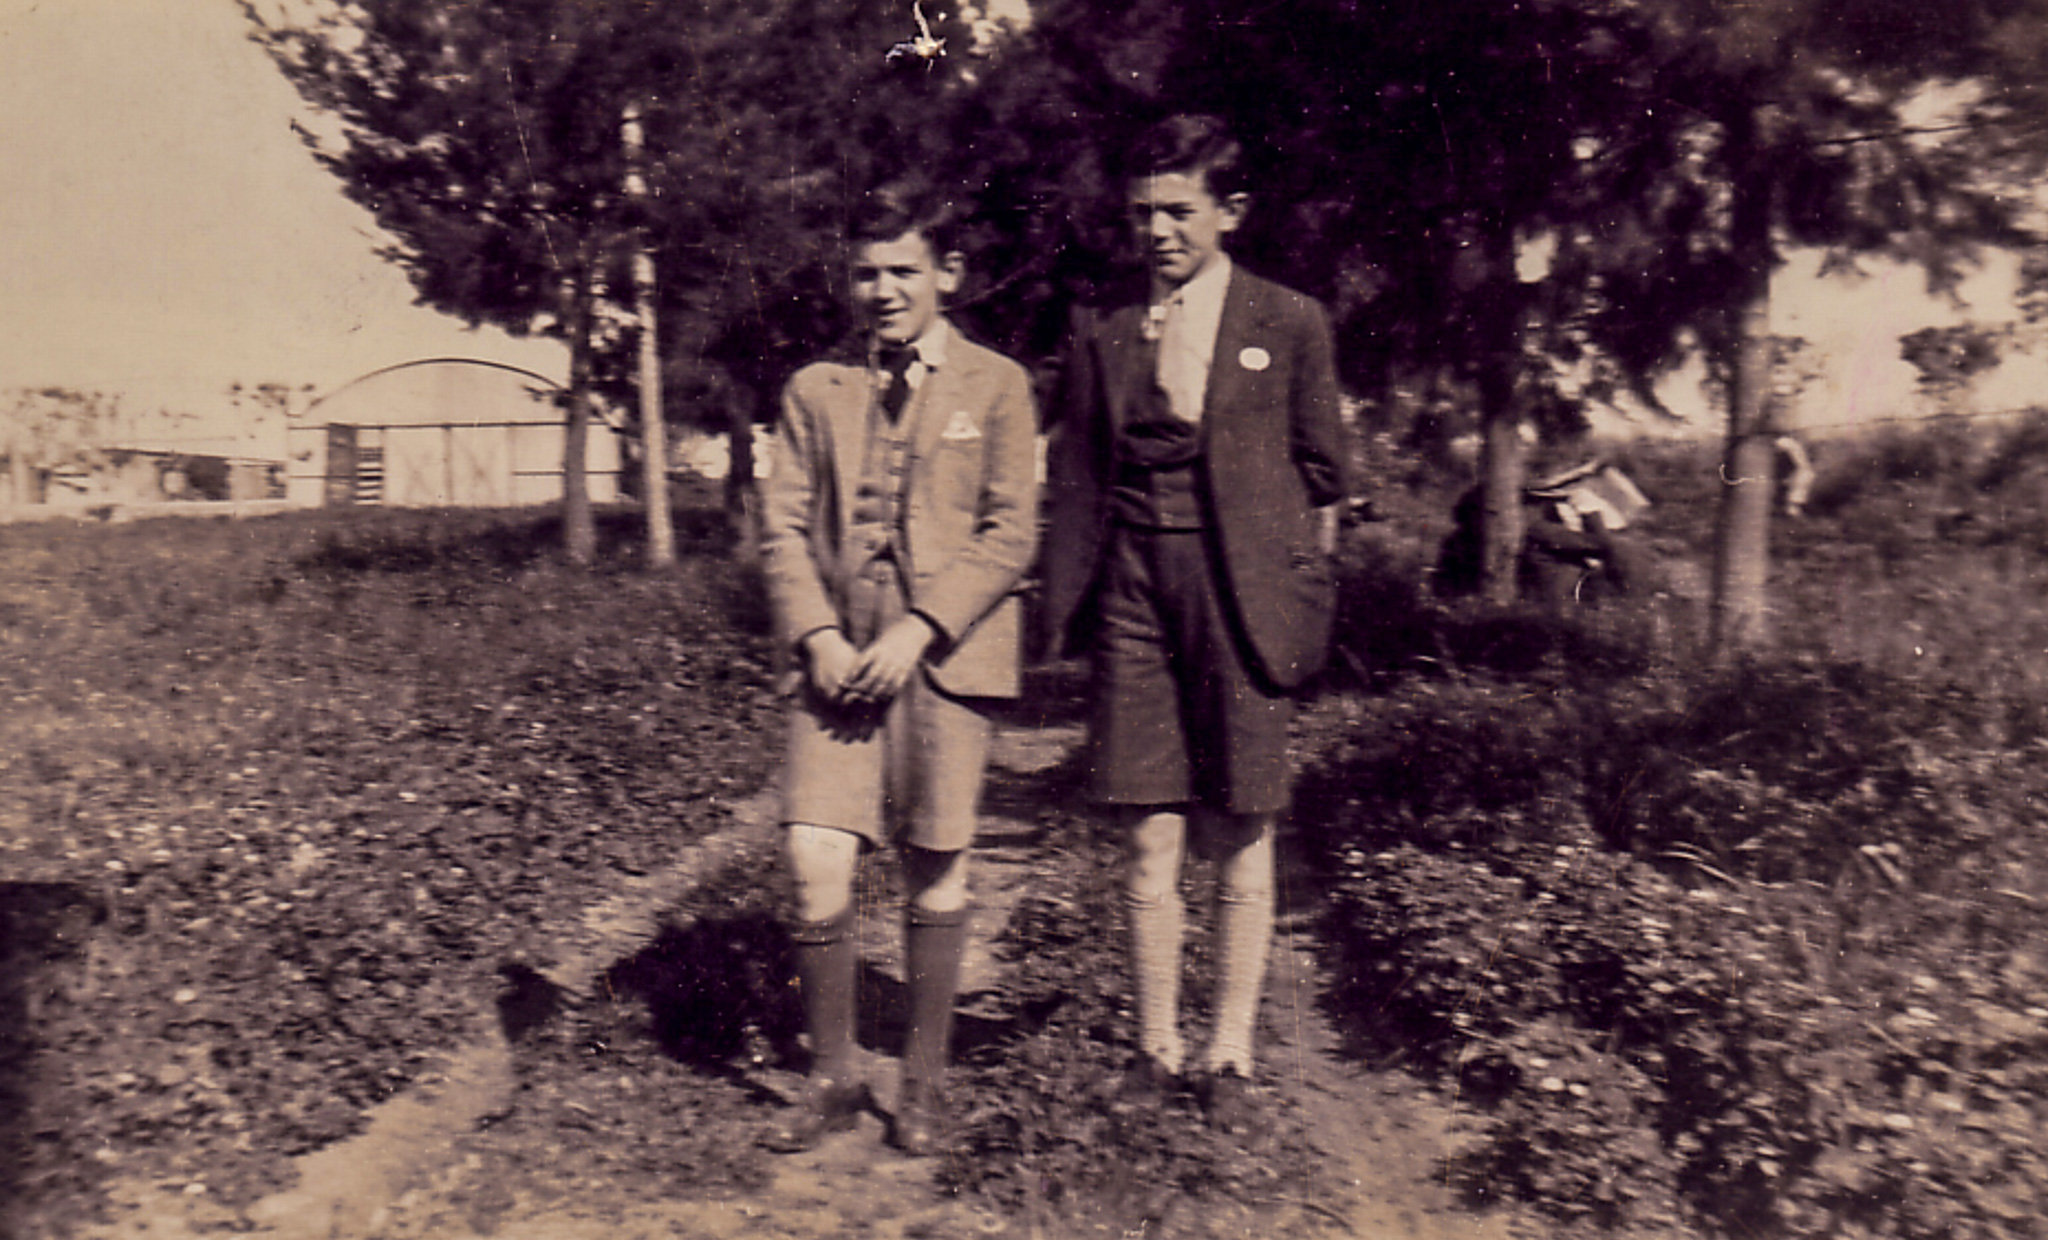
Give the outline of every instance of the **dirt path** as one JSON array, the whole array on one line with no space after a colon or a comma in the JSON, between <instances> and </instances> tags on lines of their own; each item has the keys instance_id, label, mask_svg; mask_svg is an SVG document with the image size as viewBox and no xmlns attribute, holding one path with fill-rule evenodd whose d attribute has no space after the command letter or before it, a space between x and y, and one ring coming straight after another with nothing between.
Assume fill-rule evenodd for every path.
<instances>
[{"instance_id":1,"label":"dirt path","mask_svg":"<svg viewBox=\"0 0 2048 1240\"><path fill-rule=\"evenodd\" d=\"M363 1134L300 1160L298 1185L237 1214L180 1185L124 1184L116 1187L114 1220L85 1233L94 1240L162 1240L233 1232L287 1240L421 1240L489 1236L501 1240L632 1240L662 1238L777 1240L917 1240L973 1236L1062 1240L936 1192L929 1162L904 1159L887 1148L875 1117L814 1151L776 1160L773 1183L757 1193L717 1201L664 1199L659 1183L623 1200L615 1183L596 1185L590 1200L535 1199L462 1146L462 1136L511 1104L512 1052L479 1010L479 1027L490 1029L414 1090L378 1108ZM1451 1138L1450 1113L1396 1076L1364 1074L1335 1053L1335 1037L1313 1001L1320 986L1308 940L1285 926L1271 975L1281 1028L1267 1054L1274 1071L1286 1074L1322 1148L1345 1170L1337 1200L1293 1203L1241 1220L1243 1236L1264 1240L1311 1229L1393 1240L1509 1240L1509 1219L1465 1211L1432 1176ZM702 844L670 872L638 882L566 929L540 972L567 989L583 988L612 961L632 955L657 932L662 914L691 881L773 827L770 802L759 797L741 807L731 832ZM997 815L975 857L976 915L962 986L967 995L984 989L1000 965L989 948L1023 894L1033 858L1033 825ZM1000 738L995 762L1013 774L1031 774L1057 763L1075 739L1070 729L1009 729ZM863 958L900 979L901 938L891 917L871 917L862 930ZM863 1051L881 1108L893 1105L894 1065ZM1525 1223L1513 1233L1522 1240L1535 1233Z\"/></svg>"}]
</instances>

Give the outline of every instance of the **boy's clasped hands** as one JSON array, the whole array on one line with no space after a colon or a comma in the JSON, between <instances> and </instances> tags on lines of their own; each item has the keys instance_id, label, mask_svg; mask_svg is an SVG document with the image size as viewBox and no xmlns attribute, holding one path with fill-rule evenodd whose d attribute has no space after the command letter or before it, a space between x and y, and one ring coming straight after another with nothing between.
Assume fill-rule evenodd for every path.
<instances>
[{"instance_id":1,"label":"boy's clasped hands","mask_svg":"<svg viewBox=\"0 0 2048 1240\"><path fill-rule=\"evenodd\" d=\"M812 686L825 699L850 708L884 706L901 692L938 636L931 623L916 614L908 614L891 624L865 649L856 648L840 629L824 629L810 636L806 643Z\"/></svg>"}]
</instances>

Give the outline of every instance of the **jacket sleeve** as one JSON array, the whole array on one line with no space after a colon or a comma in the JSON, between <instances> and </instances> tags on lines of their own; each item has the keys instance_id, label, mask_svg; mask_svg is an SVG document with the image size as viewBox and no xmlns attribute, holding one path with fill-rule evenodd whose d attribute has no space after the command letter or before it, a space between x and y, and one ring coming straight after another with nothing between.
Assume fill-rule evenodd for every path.
<instances>
[{"instance_id":1,"label":"jacket sleeve","mask_svg":"<svg viewBox=\"0 0 2048 1240\"><path fill-rule=\"evenodd\" d=\"M984 423L986 454L979 502L969 543L920 590L915 609L940 627L945 645L955 644L980 620L1015 589L1032 563L1038 541L1037 416L1028 377L1021 367L1005 359Z\"/></svg>"},{"instance_id":2,"label":"jacket sleeve","mask_svg":"<svg viewBox=\"0 0 2048 1240\"><path fill-rule=\"evenodd\" d=\"M763 556L765 577L782 641L794 645L813 632L841 625L841 618L822 577L814 545L827 532L814 528L826 501L830 501L829 444L820 442L820 429L814 413L802 396L802 372L785 387L771 470L762 484Z\"/></svg>"},{"instance_id":3,"label":"jacket sleeve","mask_svg":"<svg viewBox=\"0 0 2048 1240\"><path fill-rule=\"evenodd\" d=\"M1097 343L1101 322L1096 312L1078 306L1072 312L1058 380L1047 417L1049 428L1046 456L1046 544L1041 560L1042 598L1034 629L1034 657L1056 659L1078 653L1089 645L1093 636L1075 624L1093 581L1100 548L1104 485L1098 475L1108 432Z\"/></svg>"},{"instance_id":4,"label":"jacket sleeve","mask_svg":"<svg viewBox=\"0 0 2048 1240\"><path fill-rule=\"evenodd\" d=\"M1303 297L1303 320L1299 331L1290 418L1291 452L1313 506L1320 508L1343 500L1350 491L1350 460L1341 414L1341 404L1335 367L1333 335L1325 312L1318 303Z\"/></svg>"}]
</instances>

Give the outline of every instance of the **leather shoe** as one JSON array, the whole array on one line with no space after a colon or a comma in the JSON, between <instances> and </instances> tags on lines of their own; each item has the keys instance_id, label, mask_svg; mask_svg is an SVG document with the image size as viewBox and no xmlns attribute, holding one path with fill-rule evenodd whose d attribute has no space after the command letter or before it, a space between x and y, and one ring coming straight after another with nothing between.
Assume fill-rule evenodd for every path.
<instances>
[{"instance_id":1,"label":"leather shoe","mask_svg":"<svg viewBox=\"0 0 2048 1240\"><path fill-rule=\"evenodd\" d=\"M1181 1076L1167 1068L1150 1054L1140 1053L1126 1072L1120 1094L1125 1101L1141 1105L1158 1105L1185 1090L1185 1082Z\"/></svg>"},{"instance_id":2,"label":"leather shoe","mask_svg":"<svg viewBox=\"0 0 2048 1240\"><path fill-rule=\"evenodd\" d=\"M1254 1108L1250 1082L1233 1067L1227 1066L1206 1078L1202 1092L1203 1109L1209 1126L1216 1131L1228 1134L1244 1133L1251 1128L1254 1120Z\"/></svg>"},{"instance_id":3,"label":"leather shoe","mask_svg":"<svg viewBox=\"0 0 2048 1240\"><path fill-rule=\"evenodd\" d=\"M773 1152L792 1153L812 1149L827 1136L851 1130L867 1107L868 1095L865 1086L857 1083L835 1081L828 1078L814 1078L806 1083L802 1096L791 1106L778 1123L763 1139L763 1144Z\"/></svg>"},{"instance_id":4,"label":"leather shoe","mask_svg":"<svg viewBox=\"0 0 2048 1240\"><path fill-rule=\"evenodd\" d=\"M942 1110L936 1090L906 1082L894 1114L890 1134L890 1143L897 1149L909 1157L926 1157L938 1151L944 1127L941 1115Z\"/></svg>"}]
</instances>

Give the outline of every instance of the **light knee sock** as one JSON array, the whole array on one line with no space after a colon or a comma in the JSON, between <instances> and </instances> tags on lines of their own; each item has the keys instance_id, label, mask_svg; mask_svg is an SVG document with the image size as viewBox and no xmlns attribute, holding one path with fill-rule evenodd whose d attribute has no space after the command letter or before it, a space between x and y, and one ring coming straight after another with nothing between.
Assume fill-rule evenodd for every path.
<instances>
[{"instance_id":1,"label":"light knee sock","mask_svg":"<svg viewBox=\"0 0 2048 1240\"><path fill-rule=\"evenodd\" d=\"M1218 889L1219 972L1215 1031L1207 1054L1207 1066L1212 1073L1230 1067L1249 1080L1253 1069L1253 1036L1274 922L1274 893L1271 834L1244 849L1225 866Z\"/></svg>"},{"instance_id":2,"label":"light knee sock","mask_svg":"<svg viewBox=\"0 0 2048 1240\"><path fill-rule=\"evenodd\" d=\"M1178 1021L1181 954L1184 926L1184 907L1176 882L1163 893L1143 893L1127 890L1124 896L1130 925L1135 994L1141 1048L1167 1070L1179 1074L1186 1056Z\"/></svg>"},{"instance_id":3,"label":"light knee sock","mask_svg":"<svg viewBox=\"0 0 2048 1240\"><path fill-rule=\"evenodd\" d=\"M1130 823L1128 866L1125 881L1125 900L1129 923L1134 990L1141 1049L1162 1067L1177 1075L1184 1069L1185 1049L1179 1030L1178 1010L1185 911L1180 892L1180 873L1186 845L1187 819L1176 812L1153 812Z\"/></svg>"}]
</instances>

